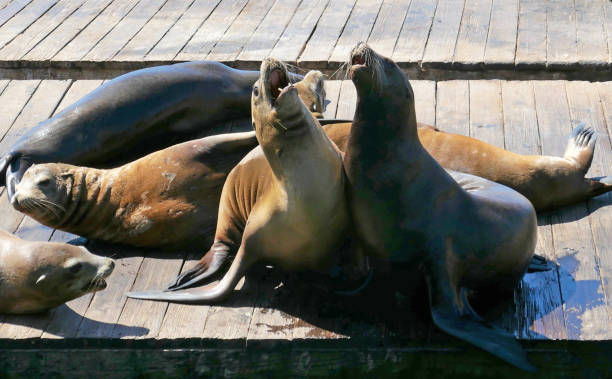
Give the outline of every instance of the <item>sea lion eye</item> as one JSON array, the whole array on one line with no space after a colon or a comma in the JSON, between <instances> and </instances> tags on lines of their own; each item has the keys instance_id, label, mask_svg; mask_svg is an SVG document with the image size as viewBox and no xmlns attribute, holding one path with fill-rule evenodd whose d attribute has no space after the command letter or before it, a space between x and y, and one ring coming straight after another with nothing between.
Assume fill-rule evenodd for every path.
<instances>
[{"instance_id":1,"label":"sea lion eye","mask_svg":"<svg viewBox=\"0 0 612 379\"><path fill-rule=\"evenodd\" d=\"M260 96L259 95L259 91L258 86L255 86L253 89L253 95L256 97Z\"/></svg>"},{"instance_id":2,"label":"sea lion eye","mask_svg":"<svg viewBox=\"0 0 612 379\"><path fill-rule=\"evenodd\" d=\"M80 263L76 263L76 264L72 266L69 268L69 272L75 274L81 269L82 264Z\"/></svg>"},{"instance_id":3,"label":"sea lion eye","mask_svg":"<svg viewBox=\"0 0 612 379\"><path fill-rule=\"evenodd\" d=\"M38 183L39 186L48 186L50 184L50 180L49 178L46 178L39 180Z\"/></svg>"}]
</instances>

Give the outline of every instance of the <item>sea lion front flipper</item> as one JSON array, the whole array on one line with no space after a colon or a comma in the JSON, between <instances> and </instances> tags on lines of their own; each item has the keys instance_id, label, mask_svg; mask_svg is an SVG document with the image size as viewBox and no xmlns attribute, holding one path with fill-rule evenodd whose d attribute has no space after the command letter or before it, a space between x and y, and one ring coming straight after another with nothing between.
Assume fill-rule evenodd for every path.
<instances>
[{"instance_id":1,"label":"sea lion front flipper","mask_svg":"<svg viewBox=\"0 0 612 379\"><path fill-rule=\"evenodd\" d=\"M533 272L537 272L550 271L552 268L548 261L545 257L535 254L534 254L531 260L527 269L527 272L531 273Z\"/></svg>"},{"instance_id":2,"label":"sea lion front flipper","mask_svg":"<svg viewBox=\"0 0 612 379\"><path fill-rule=\"evenodd\" d=\"M464 289L457 288L452 283L447 268L443 267L433 273L425 273L429 290L431 313L434 324L447 333L483 349L511 364L526 371L536 371L535 367L528 361L526 354L522 347L511 334L500 328L488 324L482 320L470 306Z\"/></svg>"},{"instance_id":3,"label":"sea lion front flipper","mask_svg":"<svg viewBox=\"0 0 612 379\"><path fill-rule=\"evenodd\" d=\"M211 248L200 260L195 266L181 274L168 285L167 290L176 290L188 288L193 286L196 284L207 283L217 278L222 268L227 266L232 260L229 246L216 240Z\"/></svg>"}]
</instances>

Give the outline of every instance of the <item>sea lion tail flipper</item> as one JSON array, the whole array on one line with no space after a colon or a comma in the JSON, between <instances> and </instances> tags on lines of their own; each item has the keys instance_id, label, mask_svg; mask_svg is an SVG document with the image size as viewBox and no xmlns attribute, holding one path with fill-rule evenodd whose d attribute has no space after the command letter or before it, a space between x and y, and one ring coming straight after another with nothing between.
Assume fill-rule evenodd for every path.
<instances>
[{"instance_id":1,"label":"sea lion tail flipper","mask_svg":"<svg viewBox=\"0 0 612 379\"><path fill-rule=\"evenodd\" d=\"M569 137L569 141L564 154L564 158L574 163L579 170L585 174L590 167L593 157L595 148L595 144L597 136L594 129L590 127L587 127L585 123L581 123L575 127Z\"/></svg>"},{"instance_id":2,"label":"sea lion tail flipper","mask_svg":"<svg viewBox=\"0 0 612 379\"><path fill-rule=\"evenodd\" d=\"M216 302L222 300L232 292L239 281L252 262L245 258L244 251L241 246L229 270L219 283L206 285L202 287L165 291L147 291L131 292L127 293L127 297L139 299L158 301L165 301L185 303L205 303Z\"/></svg>"},{"instance_id":3,"label":"sea lion tail flipper","mask_svg":"<svg viewBox=\"0 0 612 379\"><path fill-rule=\"evenodd\" d=\"M533 272L537 272L550 271L552 268L547 259L544 257L540 255L534 254L531 260L527 269L527 272L531 273Z\"/></svg>"},{"instance_id":4,"label":"sea lion tail flipper","mask_svg":"<svg viewBox=\"0 0 612 379\"><path fill-rule=\"evenodd\" d=\"M510 333L502 329L486 323L470 306L464 289L454 287L448 274L443 274L446 270L440 270L437 275L426 275L429 290L431 313L434 324L447 333L483 349L509 363L521 369L528 371L536 371L535 367L528 361L526 354L522 347Z\"/></svg>"},{"instance_id":5,"label":"sea lion tail flipper","mask_svg":"<svg viewBox=\"0 0 612 379\"><path fill-rule=\"evenodd\" d=\"M228 246L219 242L215 242L211 248L195 266L181 274L168 285L167 290L177 290L191 287L196 284L208 283L209 282L216 278L221 269L231 262L231 258Z\"/></svg>"}]
</instances>

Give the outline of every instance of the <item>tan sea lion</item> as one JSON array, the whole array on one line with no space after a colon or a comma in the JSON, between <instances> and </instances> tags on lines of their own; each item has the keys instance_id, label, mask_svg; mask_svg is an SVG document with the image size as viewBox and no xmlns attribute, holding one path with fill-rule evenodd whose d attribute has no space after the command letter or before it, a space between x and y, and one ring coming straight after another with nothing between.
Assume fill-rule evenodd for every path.
<instances>
[{"instance_id":1,"label":"tan sea lion","mask_svg":"<svg viewBox=\"0 0 612 379\"><path fill-rule=\"evenodd\" d=\"M524 370L534 370L522 348L510 333L487 324L472 308L468 300L468 291L492 293L511 293L524 274L531 261L536 241L537 222L534 208L526 198L508 187L474 176L444 170L424 148L418 137L413 91L402 71L392 60L378 55L364 43L360 43L351 52L350 76L357 89L357 105L344 159L344 165L348 179L347 194L356 235L367 254L412 269L415 275L424 275L428 286L433 323L445 332L471 343Z\"/></svg>"},{"instance_id":2,"label":"tan sea lion","mask_svg":"<svg viewBox=\"0 0 612 379\"><path fill-rule=\"evenodd\" d=\"M328 138L298 96L297 89L288 83L286 67L278 60L268 59L262 63L260 79L254 84L252 98L252 119L260 146L248 154L231 172L223 189L215 238L210 253L235 257L229 269L220 282L206 287L181 289L206 279L206 272L200 272L201 264L180 276L168 291L128 292L130 298L187 302L203 302L218 301L231 293L239 279L254 262L264 260L284 269L325 270L338 260L337 251L343 241L348 225L348 215L344 193L345 182L340 152Z\"/></svg>"},{"instance_id":3,"label":"tan sea lion","mask_svg":"<svg viewBox=\"0 0 612 379\"><path fill-rule=\"evenodd\" d=\"M0 313L18 314L42 312L88 293L98 291L106 288L105 279L113 272L114 264L112 259L93 255L84 247L62 243L30 241L23 240L7 232L0 230Z\"/></svg>"}]
</instances>

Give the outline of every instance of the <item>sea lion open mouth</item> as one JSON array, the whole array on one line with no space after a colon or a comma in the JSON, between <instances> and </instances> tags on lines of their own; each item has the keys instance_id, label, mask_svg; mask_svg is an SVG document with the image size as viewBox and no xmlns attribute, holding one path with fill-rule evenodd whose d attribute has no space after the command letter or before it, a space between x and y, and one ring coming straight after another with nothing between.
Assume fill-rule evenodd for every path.
<instances>
[{"instance_id":1,"label":"sea lion open mouth","mask_svg":"<svg viewBox=\"0 0 612 379\"><path fill-rule=\"evenodd\" d=\"M269 81L270 91L272 98L272 103L274 104L282 94L286 91L289 86L289 81L286 72L279 68L274 68L270 73L269 77Z\"/></svg>"}]
</instances>

